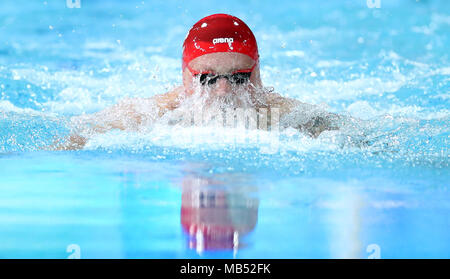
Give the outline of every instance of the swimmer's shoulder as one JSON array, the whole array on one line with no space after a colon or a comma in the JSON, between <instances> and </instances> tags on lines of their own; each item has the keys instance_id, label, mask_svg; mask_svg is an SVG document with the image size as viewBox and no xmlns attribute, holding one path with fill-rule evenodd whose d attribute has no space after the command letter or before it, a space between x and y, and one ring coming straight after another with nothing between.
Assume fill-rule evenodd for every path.
<instances>
[{"instance_id":1,"label":"swimmer's shoulder","mask_svg":"<svg viewBox=\"0 0 450 279\"><path fill-rule=\"evenodd\" d=\"M183 85L176 88L164 94L158 94L151 97L142 97L124 98L114 105L113 106L96 113L92 116L102 118L140 118L150 115L158 114L159 118L167 111L176 109L179 105L184 91Z\"/></svg>"},{"instance_id":2,"label":"swimmer's shoulder","mask_svg":"<svg viewBox=\"0 0 450 279\"><path fill-rule=\"evenodd\" d=\"M144 114L154 112L153 108L157 108L159 116L162 116L165 112L176 109L180 104L184 95L184 90L183 86L180 86L168 92L160 94L145 98L145 97L126 98L121 100L120 102L113 106L115 111L134 112L140 112Z\"/></svg>"}]
</instances>

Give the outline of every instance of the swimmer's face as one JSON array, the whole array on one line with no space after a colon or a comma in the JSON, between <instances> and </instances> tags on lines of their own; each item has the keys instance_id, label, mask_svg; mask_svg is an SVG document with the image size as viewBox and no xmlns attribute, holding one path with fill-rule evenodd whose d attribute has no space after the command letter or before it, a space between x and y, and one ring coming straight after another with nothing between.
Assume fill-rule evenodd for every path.
<instances>
[{"instance_id":1,"label":"swimmer's face","mask_svg":"<svg viewBox=\"0 0 450 279\"><path fill-rule=\"evenodd\" d=\"M211 73L211 76L217 75L222 75L211 82L209 77L203 80L201 79L201 75L195 75L186 67L183 71L183 83L187 94L192 94L197 90L208 93L214 96L223 96L238 92L242 89L246 89L250 92L252 88L258 88L262 86L260 78L259 65L257 65L255 60L244 54L227 52L222 52L218 53L210 53L196 58L189 62L189 66L193 71L201 73ZM244 80L228 79L221 76L224 75L230 75L241 70L247 70L253 68L248 81L242 82Z\"/></svg>"}]
</instances>

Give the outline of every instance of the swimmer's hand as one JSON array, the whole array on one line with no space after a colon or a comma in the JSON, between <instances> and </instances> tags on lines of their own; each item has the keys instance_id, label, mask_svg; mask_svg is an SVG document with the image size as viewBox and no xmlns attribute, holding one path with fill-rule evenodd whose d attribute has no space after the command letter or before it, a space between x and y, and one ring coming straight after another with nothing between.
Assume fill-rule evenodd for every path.
<instances>
[{"instance_id":1,"label":"swimmer's hand","mask_svg":"<svg viewBox=\"0 0 450 279\"><path fill-rule=\"evenodd\" d=\"M63 142L60 140L55 140L55 142L49 146L42 147L41 150L54 151L76 150L84 149L83 148L87 142L86 138L82 136L74 134L72 134L67 137Z\"/></svg>"},{"instance_id":2,"label":"swimmer's hand","mask_svg":"<svg viewBox=\"0 0 450 279\"><path fill-rule=\"evenodd\" d=\"M338 130L339 128L331 123L330 119L327 118L322 116L317 116L310 119L307 123L297 126L297 127L300 131L314 138L316 138L324 131Z\"/></svg>"},{"instance_id":3,"label":"swimmer's hand","mask_svg":"<svg viewBox=\"0 0 450 279\"><path fill-rule=\"evenodd\" d=\"M89 123L90 125L83 130L81 130L85 133L80 133L74 132L62 140L58 139L50 146L45 149L52 150L78 150L83 149L87 142L90 137L85 135L92 135L104 133L111 130L115 130L115 129L124 131L128 128L123 121L107 121L101 122L100 118L99 123L95 124Z\"/></svg>"},{"instance_id":4,"label":"swimmer's hand","mask_svg":"<svg viewBox=\"0 0 450 279\"><path fill-rule=\"evenodd\" d=\"M106 132L110 130L116 129L121 130L126 130L126 124L122 121L113 119L109 121L105 121L105 118L97 117L100 116L95 114L88 117L76 118L78 117L73 118L77 123L78 127L81 124L85 126L80 129L72 131L72 133L62 139L57 139L49 146L42 148L44 150L60 151L69 150L78 150L83 149L89 139L89 135L93 135Z\"/></svg>"},{"instance_id":5,"label":"swimmer's hand","mask_svg":"<svg viewBox=\"0 0 450 279\"><path fill-rule=\"evenodd\" d=\"M307 135L313 138L317 138L322 132L326 131L339 130L340 124L338 123L342 122L342 116L337 114L327 112L314 105L306 104L294 99L282 97L278 94L268 94L269 102L271 106L280 108L280 113L282 120L282 126L294 128Z\"/></svg>"}]
</instances>

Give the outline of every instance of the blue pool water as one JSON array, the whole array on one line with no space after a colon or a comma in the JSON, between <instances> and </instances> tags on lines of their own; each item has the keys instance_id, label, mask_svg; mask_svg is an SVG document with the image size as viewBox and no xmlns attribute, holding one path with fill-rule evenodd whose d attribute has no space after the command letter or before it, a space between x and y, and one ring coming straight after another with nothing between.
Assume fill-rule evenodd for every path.
<instances>
[{"instance_id":1,"label":"blue pool water","mask_svg":"<svg viewBox=\"0 0 450 279\"><path fill-rule=\"evenodd\" d=\"M29 1L0 1L0 258L378 258L450 258L450 194L449 189L450 83L450 2L445 0L380 0L380 8L369 8L366 0L328 1L245 1L106 1L81 0L81 8L67 8L65 0ZM282 131L274 150L268 131L246 134L234 129L173 128L161 125L144 132L113 131L91 138L82 151L48 151L42 148L68 134L70 117L101 110L126 97L147 97L165 92L181 83L181 44L191 25L204 16L219 12L232 14L242 18L253 30L260 46L262 83L283 95L323 107L332 112L355 117L362 121L355 129L326 132L314 140L294 130ZM214 237L189 232L190 226L201 224L219 229Z\"/></svg>"}]
</instances>

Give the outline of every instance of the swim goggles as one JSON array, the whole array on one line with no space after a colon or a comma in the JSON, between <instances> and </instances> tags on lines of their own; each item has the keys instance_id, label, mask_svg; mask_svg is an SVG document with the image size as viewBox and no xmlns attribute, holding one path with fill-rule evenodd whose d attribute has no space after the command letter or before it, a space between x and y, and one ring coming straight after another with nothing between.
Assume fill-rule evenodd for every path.
<instances>
[{"instance_id":1,"label":"swim goggles","mask_svg":"<svg viewBox=\"0 0 450 279\"><path fill-rule=\"evenodd\" d=\"M233 72L229 74L221 75L216 74L210 71L196 71L187 65L187 67L194 77L199 77L199 80L202 86L215 84L220 78L225 78L231 83L237 85L247 84L257 63L255 63L252 68L248 69L238 70Z\"/></svg>"}]
</instances>

